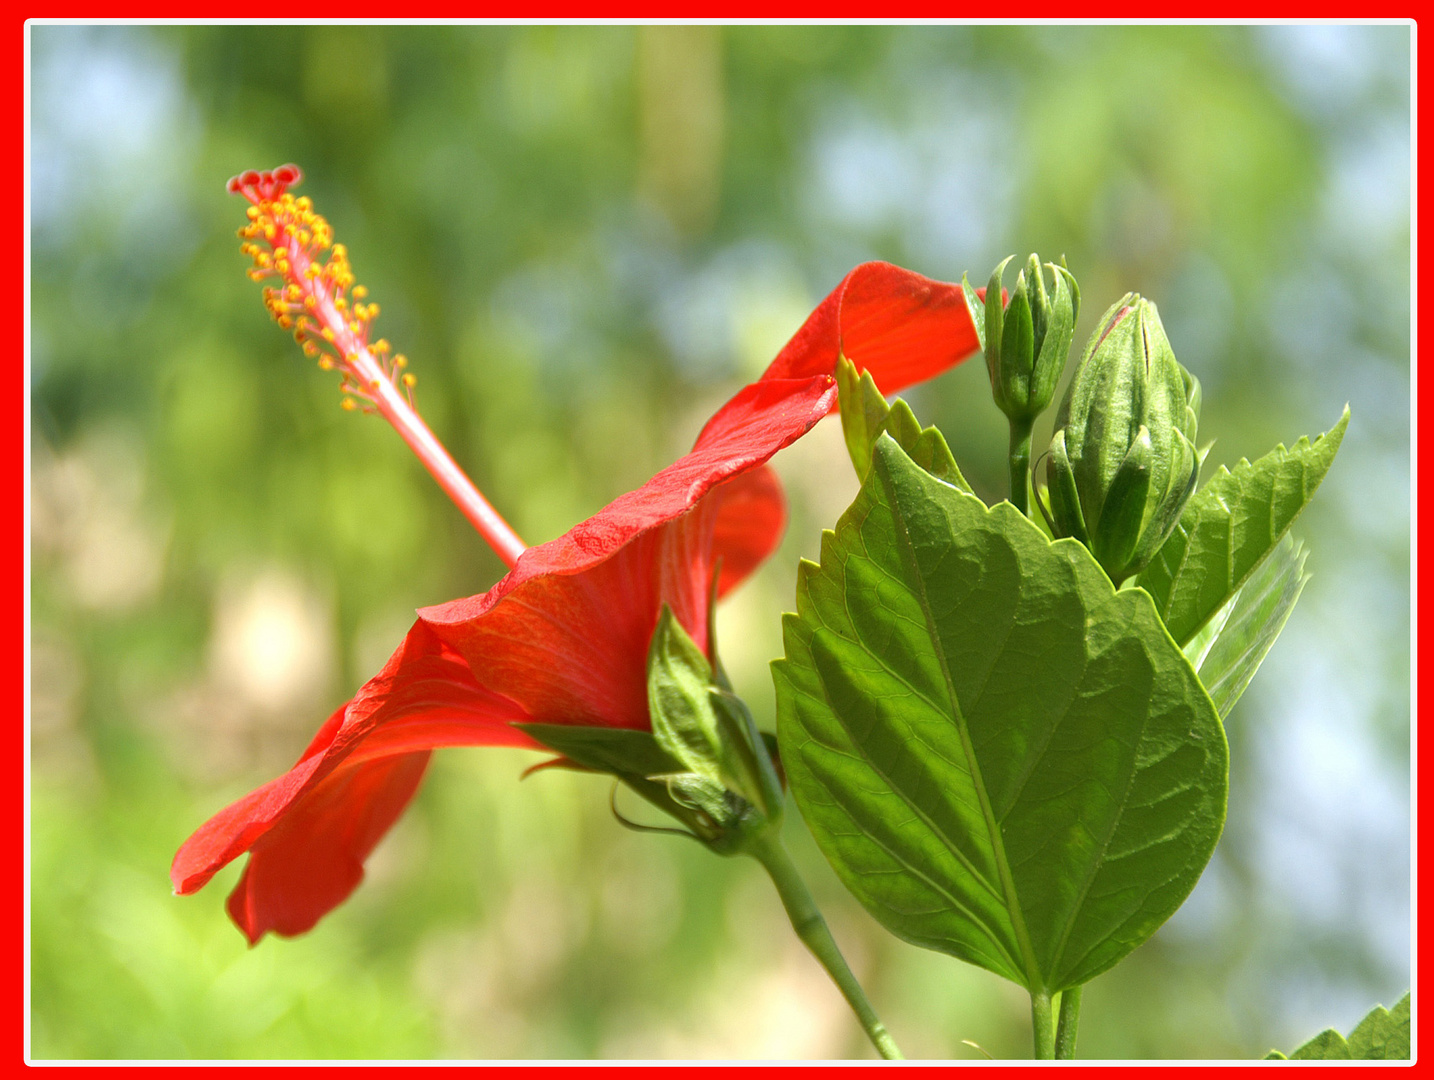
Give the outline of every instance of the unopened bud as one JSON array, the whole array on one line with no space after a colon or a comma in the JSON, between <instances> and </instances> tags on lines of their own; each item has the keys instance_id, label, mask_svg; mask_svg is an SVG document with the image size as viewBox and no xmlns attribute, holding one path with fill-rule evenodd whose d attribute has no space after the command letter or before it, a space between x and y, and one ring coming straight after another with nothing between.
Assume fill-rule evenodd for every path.
<instances>
[{"instance_id":1,"label":"unopened bud","mask_svg":"<svg viewBox=\"0 0 1434 1080\"><path fill-rule=\"evenodd\" d=\"M1003 270L1015 256L1008 257L993 272L986 291L984 318L984 347L994 401L1011 420L1023 424L1034 420L1051 402L1068 357L1073 330L1079 311L1079 290L1073 277L1063 265L1046 264L1053 276L1053 289L1047 290L1043 267L1037 255L1032 254L1018 277L1003 312L1001 302Z\"/></svg>"},{"instance_id":2,"label":"unopened bud","mask_svg":"<svg viewBox=\"0 0 1434 1080\"><path fill-rule=\"evenodd\" d=\"M1145 567L1172 532L1198 478L1199 458L1195 445L1200 396L1199 382L1177 362L1153 303L1129 293L1106 313L1087 347L1058 412L1047 465L1050 523L1057 536L1081 539L1116 584Z\"/></svg>"}]
</instances>

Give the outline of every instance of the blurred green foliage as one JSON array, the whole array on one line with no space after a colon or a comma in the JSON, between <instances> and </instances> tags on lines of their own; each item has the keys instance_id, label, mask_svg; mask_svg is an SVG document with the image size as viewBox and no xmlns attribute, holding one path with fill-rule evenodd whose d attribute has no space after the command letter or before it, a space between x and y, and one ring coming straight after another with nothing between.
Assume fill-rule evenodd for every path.
<instances>
[{"instance_id":1,"label":"blurred green foliage","mask_svg":"<svg viewBox=\"0 0 1434 1080\"><path fill-rule=\"evenodd\" d=\"M1330 427L1347 399L1355 415L1339 464L1301 527L1315 578L1259 679L1233 714L1230 823L1206 879L1171 925L1085 993L1080 1056L1252 1057L1328 1025L1343 1030L1409 985L1409 27L91 27L31 25L31 1053L37 1058L809 1057L868 1054L838 996L792 935L759 868L615 826L602 780L550 771L519 783L532 754L445 751L354 897L305 938L246 947L221 908L236 867L194 898L171 898L165 870L176 846L210 813L288 766L326 715L383 662L419 606L487 589L502 569L384 424L340 412L336 389L268 320L233 239L243 208L221 188L231 173L295 161L383 313L379 330L414 360L420 408L457 458L530 543L554 537L683 452L710 411L762 367L846 269L878 256L947 280L980 279L1007 253L1065 253L1093 316L1128 288L1156 299L1177 355L1205 384L1201 436L1219 438L1208 469ZM843 892L792 814L788 837L879 1010L910 1056L973 1058L1027 1053L1026 1002L997 978L894 941ZM811 555L856 488L834 420L778 458L793 508L784 550L724 608L720 633L733 681L770 728L774 656L799 554ZM1005 431L978 360L913 393L981 494L1002 492Z\"/></svg>"}]
</instances>

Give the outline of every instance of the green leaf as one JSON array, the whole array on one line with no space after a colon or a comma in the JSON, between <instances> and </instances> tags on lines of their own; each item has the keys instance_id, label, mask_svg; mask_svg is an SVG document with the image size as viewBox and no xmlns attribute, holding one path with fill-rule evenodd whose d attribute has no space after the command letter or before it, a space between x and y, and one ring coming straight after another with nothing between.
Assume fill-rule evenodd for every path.
<instances>
[{"instance_id":1,"label":"green leaf","mask_svg":"<svg viewBox=\"0 0 1434 1080\"><path fill-rule=\"evenodd\" d=\"M1356 1027L1349 1035L1348 1042L1351 1057L1355 1059L1408 1060L1410 1056L1411 996L1407 993L1393 1009L1387 1010L1382 1006L1377 1006Z\"/></svg>"},{"instance_id":2,"label":"green leaf","mask_svg":"<svg viewBox=\"0 0 1434 1080\"><path fill-rule=\"evenodd\" d=\"M1333 430L1313 441L1303 437L1290 449L1279 446L1253 464L1242 459L1232 472L1223 468L1187 502L1176 529L1135 582L1149 593L1174 640L1185 646L1226 604L1272 550L1310 500L1332 464L1349 422L1348 406Z\"/></svg>"},{"instance_id":3,"label":"green leaf","mask_svg":"<svg viewBox=\"0 0 1434 1080\"><path fill-rule=\"evenodd\" d=\"M1303 569L1307 553L1302 545L1287 533L1270 557L1264 560L1231 600L1187 644L1184 651L1193 664L1222 719L1226 717L1251 680L1285 624L1308 578Z\"/></svg>"},{"instance_id":4,"label":"green leaf","mask_svg":"<svg viewBox=\"0 0 1434 1080\"><path fill-rule=\"evenodd\" d=\"M1289 1055L1289 1060L1349 1060L1351 1056L1350 1049L1344 1037L1331 1028L1320 1033Z\"/></svg>"},{"instance_id":5,"label":"green leaf","mask_svg":"<svg viewBox=\"0 0 1434 1080\"><path fill-rule=\"evenodd\" d=\"M683 765L657 743L651 732L631 729L555 724L520 723L514 725L541 743L586 769L618 775L643 777L680 771Z\"/></svg>"},{"instance_id":6,"label":"green leaf","mask_svg":"<svg viewBox=\"0 0 1434 1080\"><path fill-rule=\"evenodd\" d=\"M795 797L824 852L848 887L887 928L906 940L976 963L1034 991L1075 987L1110 967L1152 934L1182 904L1210 857L1223 825L1229 755L1219 717L1187 660L1165 631L1147 595L1136 588L1117 592L1084 546L1070 539L1052 542L1007 502L993 508L922 471L889 439L877 443L872 472L834 532L824 534L821 564L804 563L799 573L798 613L784 618L786 657L774 663L782 757Z\"/></svg>"},{"instance_id":7,"label":"green leaf","mask_svg":"<svg viewBox=\"0 0 1434 1080\"><path fill-rule=\"evenodd\" d=\"M868 373L858 375L856 367L844 356L839 356L836 371L839 395L839 408L845 441L854 467L860 479L864 479L870 467L872 447L883 430L890 407Z\"/></svg>"},{"instance_id":8,"label":"green leaf","mask_svg":"<svg viewBox=\"0 0 1434 1080\"><path fill-rule=\"evenodd\" d=\"M873 446L883 433L890 434L914 461L931 474L966 491L972 491L956 464L943 435L934 426L923 429L907 404L900 398L888 405L868 372L858 376L855 366L844 357L840 357L837 366L840 411L844 435L851 458L859 478L864 480L870 469Z\"/></svg>"},{"instance_id":9,"label":"green leaf","mask_svg":"<svg viewBox=\"0 0 1434 1080\"><path fill-rule=\"evenodd\" d=\"M1391 1011L1378 1005L1356 1026L1347 1039L1332 1028L1324 1030L1287 1056L1289 1060L1410 1060L1410 996L1407 992ZM1286 1055L1272 1049L1265 1059L1285 1059Z\"/></svg>"}]
</instances>

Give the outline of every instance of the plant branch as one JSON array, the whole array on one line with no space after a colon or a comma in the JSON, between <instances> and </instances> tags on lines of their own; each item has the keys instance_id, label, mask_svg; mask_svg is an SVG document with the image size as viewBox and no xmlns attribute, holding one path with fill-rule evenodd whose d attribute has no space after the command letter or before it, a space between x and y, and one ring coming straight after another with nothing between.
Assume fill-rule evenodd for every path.
<instances>
[{"instance_id":1,"label":"plant branch","mask_svg":"<svg viewBox=\"0 0 1434 1080\"><path fill-rule=\"evenodd\" d=\"M778 891L793 927L798 936L828 972L846 999L875 1048L886 1059L904 1059L902 1054L878 1017L841 953L811 894L775 833L773 829L746 849L764 866Z\"/></svg>"},{"instance_id":2,"label":"plant branch","mask_svg":"<svg viewBox=\"0 0 1434 1080\"><path fill-rule=\"evenodd\" d=\"M1076 986L1063 991L1060 996L1058 1024L1054 1051L1056 1059L1074 1059L1075 1051L1082 987Z\"/></svg>"}]
</instances>

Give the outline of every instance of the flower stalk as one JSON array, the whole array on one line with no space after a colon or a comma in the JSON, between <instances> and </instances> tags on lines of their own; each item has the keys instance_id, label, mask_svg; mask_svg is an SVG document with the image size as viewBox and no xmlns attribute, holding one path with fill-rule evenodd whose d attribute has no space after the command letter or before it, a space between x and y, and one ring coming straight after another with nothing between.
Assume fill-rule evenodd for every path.
<instances>
[{"instance_id":1,"label":"flower stalk","mask_svg":"<svg viewBox=\"0 0 1434 1080\"><path fill-rule=\"evenodd\" d=\"M1047 990L1031 993L1033 1044L1033 1058L1037 1060L1053 1060L1055 1056L1055 1036L1052 1009L1052 996Z\"/></svg>"},{"instance_id":2,"label":"flower stalk","mask_svg":"<svg viewBox=\"0 0 1434 1080\"><path fill-rule=\"evenodd\" d=\"M1042 262L1032 253L1007 301L1001 288L1004 269L1016 256L1009 256L994 269L983 297L963 279L963 290L974 322L980 329L994 401L1008 418L1010 431L1009 450L1010 501L1024 514L1029 514L1030 452L1034 421L1050 404L1067 360L1073 327L1079 312L1079 288L1063 264L1045 263L1052 273L1053 289L1047 291Z\"/></svg>"},{"instance_id":3,"label":"flower stalk","mask_svg":"<svg viewBox=\"0 0 1434 1080\"><path fill-rule=\"evenodd\" d=\"M1075 1051L1082 987L1076 986L1063 991L1060 996L1059 1015L1054 1054L1057 1060L1066 1060L1075 1058Z\"/></svg>"},{"instance_id":4,"label":"flower stalk","mask_svg":"<svg viewBox=\"0 0 1434 1080\"><path fill-rule=\"evenodd\" d=\"M904 1060L903 1055L877 1015L840 951L809 890L774 830L765 833L745 850L761 863L773 881L797 935L827 971L846 999L873 1045L885 1060Z\"/></svg>"},{"instance_id":5,"label":"flower stalk","mask_svg":"<svg viewBox=\"0 0 1434 1080\"><path fill-rule=\"evenodd\" d=\"M377 413L391 424L458 508L509 568L513 567L527 546L454 461L412 405L412 389L416 382L402 353L389 359L390 345L385 339L369 343L369 327L380 311L377 303L364 303L368 290L355 283L344 245L332 243L332 229L307 198L296 199L286 190L303 179L298 166L286 165L272 171L243 173L231 179L227 189L250 200L249 223L239 231L244 251L255 261L249 275L255 280L277 278L282 284L264 289L265 305L281 328L291 330L306 354L318 358L320 369L341 371L345 408ZM318 254L329 249L327 262L320 264Z\"/></svg>"}]
</instances>

